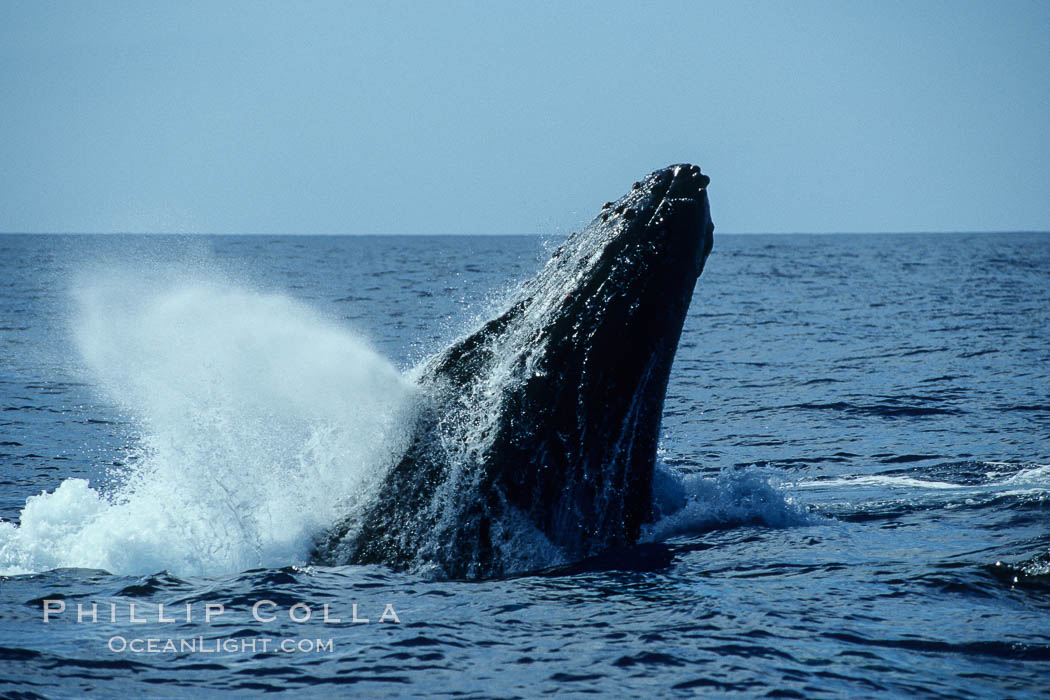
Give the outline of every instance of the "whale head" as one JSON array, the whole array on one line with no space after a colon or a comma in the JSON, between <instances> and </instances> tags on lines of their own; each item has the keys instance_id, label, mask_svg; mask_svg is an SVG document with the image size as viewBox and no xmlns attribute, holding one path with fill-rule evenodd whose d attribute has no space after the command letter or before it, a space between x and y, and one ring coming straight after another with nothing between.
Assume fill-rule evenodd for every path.
<instances>
[{"instance_id":1,"label":"whale head","mask_svg":"<svg viewBox=\"0 0 1050 700\"><path fill-rule=\"evenodd\" d=\"M585 229L571 235L525 293L534 297L564 293L563 301L555 304L548 298L543 301L555 322L571 321L576 328L599 334L591 344L578 350L585 354L630 346L655 350L659 345L673 356L696 281L713 246L713 229L707 197L708 176L692 165L675 165L655 172L633 185L632 189L617 201L607 203ZM614 364L627 371L632 365L631 358Z\"/></svg>"}]
</instances>

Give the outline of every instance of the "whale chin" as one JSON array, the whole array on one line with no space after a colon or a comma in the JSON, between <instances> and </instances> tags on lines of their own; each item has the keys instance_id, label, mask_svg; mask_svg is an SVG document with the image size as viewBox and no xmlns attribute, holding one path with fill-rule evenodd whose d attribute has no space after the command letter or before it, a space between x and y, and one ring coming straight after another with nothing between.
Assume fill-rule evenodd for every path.
<instances>
[{"instance_id":1,"label":"whale chin","mask_svg":"<svg viewBox=\"0 0 1050 700\"><path fill-rule=\"evenodd\" d=\"M652 519L653 477L663 405L671 367L695 285L711 249L713 231L707 194L708 177L696 166L682 164L652 172L618 200L607 203L587 227L571 235L503 313L429 359L417 379L424 399L412 442L403 456L383 477L375 497L318 538L313 559L324 564L378 564L451 578L496 577L572 562L637 543L643 525Z\"/></svg>"}]
</instances>

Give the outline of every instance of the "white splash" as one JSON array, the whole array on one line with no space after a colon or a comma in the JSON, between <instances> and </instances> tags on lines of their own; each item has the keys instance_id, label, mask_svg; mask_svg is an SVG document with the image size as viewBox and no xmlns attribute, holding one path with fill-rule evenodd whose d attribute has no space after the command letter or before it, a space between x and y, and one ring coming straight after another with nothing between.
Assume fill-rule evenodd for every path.
<instances>
[{"instance_id":1,"label":"white splash","mask_svg":"<svg viewBox=\"0 0 1050 700\"><path fill-rule=\"evenodd\" d=\"M208 575L305 562L313 535L367 497L385 470L406 448L413 404L413 386L359 338L297 302L172 269L144 276L141 270L122 269L95 275L77 287L76 343L96 380L142 430L137 459L115 488L101 492L82 479L67 479L55 491L28 498L18 526L0 522L0 573L25 573L60 567L98 568L127 575L167 570L180 575Z\"/></svg>"},{"instance_id":2,"label":"white splash","mask_svg":"<svg viewBox=\"0 0 1050 700\"><path fill-rule=\"evenodd\" d=\"M658 464L654 482L655 506L660 517L652 524L644 528L643 540L658 541L679 535L701 532L721 527L746 524L756 524L779 528L827 523L826 518L811 514L802 506L793 502L783 491L770 483L769 477L754 467L743 469L725 468L715 478L698 475L684 475Z\"/></svg>"}]
</instances>

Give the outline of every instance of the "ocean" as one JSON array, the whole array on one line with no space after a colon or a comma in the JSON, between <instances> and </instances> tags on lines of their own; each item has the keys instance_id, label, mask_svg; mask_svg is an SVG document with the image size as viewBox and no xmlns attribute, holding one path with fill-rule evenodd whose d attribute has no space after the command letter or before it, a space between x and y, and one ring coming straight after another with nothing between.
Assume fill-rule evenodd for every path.
<instances>
[{"instance_id":1,"label":"ocean","mask_svg":"<svg viewBox=\"0 0 1050 700\"><path fill-rule=\"evenodd\" d=\"M1050 697L1050 234L718 235L693 299L669 384L654 497L665 515L647 527L640 547L618 558L482 581L452 581L379 567L310 565L310 543L374 482L376 464L405 443L414 367L501 310L560 242L546 237L397 237L0 235L0 694L7 697L250 695L289 690L318 695L529 697L541 695L772 697Z\"/></svg>"}]
</instances>

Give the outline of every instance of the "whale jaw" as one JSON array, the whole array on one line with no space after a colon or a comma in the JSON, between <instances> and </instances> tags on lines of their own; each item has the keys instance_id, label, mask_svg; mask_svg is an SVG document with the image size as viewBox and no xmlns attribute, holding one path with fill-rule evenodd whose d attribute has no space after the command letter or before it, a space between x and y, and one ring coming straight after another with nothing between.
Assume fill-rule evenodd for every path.
<instances>
[{"instance_id":1,"label":"whale jaw","mask_svg":"<svg viewBox=\"0 0 1050 700\"><path fill-rule=\"evenodd\" d=\"M401 568L432 568L439 577L464 578L499 576L577 560L614 548L632 545L652 515L652 479L668 376L695 284L712 246L712 227L706 190L708 179L696 166L680 165L653 172L617 201L608 203L586 228L570 236L506 312L429 360L419 381L426 399L411 447L385 477L377 499L364 510L347 518L318 541L315 557L324 563L375 563Z\"/></svg>"}]
</instances>

